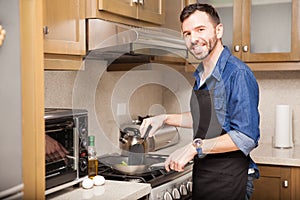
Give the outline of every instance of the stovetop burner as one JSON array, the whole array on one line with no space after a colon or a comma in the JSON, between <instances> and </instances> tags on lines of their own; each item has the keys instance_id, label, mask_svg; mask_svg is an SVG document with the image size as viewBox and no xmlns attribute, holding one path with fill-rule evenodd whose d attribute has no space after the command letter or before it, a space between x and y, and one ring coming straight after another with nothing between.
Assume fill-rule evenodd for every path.
<instances>
[{"instance_id":1,"label":"stovetop burner","mask_svg":"<svg viewBox=\"0 0 300 200\"><path fill-rule=\"evenodd\" d=\"M122 181L136 182L143 183L150 183L152 187L152 188L173 180L179 177L192 171L192 162L191 162L186 166L184 171L182 172L178 172L172 171L168 172L164 169L154 169L149 172L146 172L142 174L135 175L131 175L125 174L114 169L101 161L101 157L99 157L98 160L98 174L105 177L105 179L111 180ZM160 157L163 155L159 155Z\"/></svg>"}]
</instances>

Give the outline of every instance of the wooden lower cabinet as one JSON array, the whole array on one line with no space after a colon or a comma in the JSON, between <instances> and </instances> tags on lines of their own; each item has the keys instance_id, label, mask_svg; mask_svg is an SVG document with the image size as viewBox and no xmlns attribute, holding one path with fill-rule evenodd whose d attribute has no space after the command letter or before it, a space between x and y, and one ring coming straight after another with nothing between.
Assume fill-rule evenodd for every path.
<instances>
[{"instance_id":1,"label":"wooden lower cabinet","mask_svg":"<svg viewBox=\"0 0 300 200\"><path fill-rule=\"evenodd\" d=\"M300 199L300 194L299 190L300 184L300 168L298 167L281 166L273 165L259 165L260 174L260 178L254 181L254 192L251 200L296 200Z\"/></svg>"}]
</instances>

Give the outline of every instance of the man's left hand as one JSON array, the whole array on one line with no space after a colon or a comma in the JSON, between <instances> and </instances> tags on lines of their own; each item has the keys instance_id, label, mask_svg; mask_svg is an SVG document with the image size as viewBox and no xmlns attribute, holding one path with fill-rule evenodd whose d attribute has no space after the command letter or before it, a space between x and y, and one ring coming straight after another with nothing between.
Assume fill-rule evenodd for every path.
<instances>
[{"instance_id":1,"label":"man's left hand","mask_svg":"<svg viewBox=\"0 0 300 200\"><path fill-rule=\"evenodd\" d=\"M179 172L184 171L184 168L187 163L194 158L194 157L197 153L197 152L195 148L192 144L189 144L179 149L174 152L166 159L165 164L165 168L167 171L174 170Z\"/></svg>"}]
</instances>

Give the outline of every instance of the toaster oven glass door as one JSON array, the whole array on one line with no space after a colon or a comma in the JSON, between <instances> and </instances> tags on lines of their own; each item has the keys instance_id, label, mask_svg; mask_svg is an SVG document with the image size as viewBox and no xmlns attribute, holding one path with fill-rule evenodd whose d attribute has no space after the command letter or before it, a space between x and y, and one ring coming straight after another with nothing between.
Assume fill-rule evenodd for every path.
<instances>
[{"instance_id":1,"label":"toaster oven glass door","mask_svg":"<svg viewBox=\"0 0 300 200\"><path fill-rule=\"evenodd\" d=\"M79 141L78 143L79 138L76 134L76 126L75 121L72 116L71 118L66 118L51 120L47 120L45 126L47 136L50 137L50 140L56 141L61 147L65 149L68 153L65 154L65 157L60 157L57 153L53 153L46 156L46 189L77 179L78 157L78 147ZM49 144L46 138L46 149Z\"/></svg>"}]
</instances>

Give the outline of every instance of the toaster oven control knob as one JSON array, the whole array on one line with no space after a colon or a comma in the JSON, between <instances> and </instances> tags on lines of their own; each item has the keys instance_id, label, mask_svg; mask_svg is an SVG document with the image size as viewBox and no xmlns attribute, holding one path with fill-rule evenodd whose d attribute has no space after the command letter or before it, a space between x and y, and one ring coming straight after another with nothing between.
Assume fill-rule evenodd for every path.
<instances>
[{"instance_id":1,"label":"toaster oven control knob","mask_svg":"<svg viewBox=\"0 0 300 200\"><path fill-rule=\"evenodd\" d=\"M81 147L82 149L83 147L83 149L87 147L87 140L84 138L82 138L80 143Z\"/></svg>"},{"instance_id":2,"label":"toaster oven control knob","mask_svg":"<svg viewBox=\"0 0 300 200\"><path fill-rule=\"evenodd\" d=\"M191 192L192 192L192 181L188 181L186 185L188 191Z\"/></svg>"},{"instance_id":3,"label":"toaster oven control knob","mask_svg":"<svg viewBox=\"0 0 300 200\"><path fill-rule=\"evenodd\" d=\"M186 196L188 193L186 186L183 184L179 186L181 187L179 189L182 196Z\"/></svg>"},{"instance_id":4,"label":"toaster oven control knob","mask_svg":"<svg viewBox=\"0 0 300 200\"><path fill-rule=\"evenodd\" d=\"M88 164L85 158L80 158L79 162L81 163L79 163L80 169L81 171L85 171L87 168Z\"/></svg>"},{"instance_id":5,"label":"toaster oven control knob","mask_svg":"<svg viewBox=\"0 0 300 200\"><path fill-rule=\"evenodd\" d=\"M87 133L87 129L86 128L82 128L81 130L81 134L84 135L88 134Z\"/></svg>"},{"instance_id":6,"label":"toaster oven control knob","mask_svg":"<svg viewBox=\"0 0 300 200\"><path fill-rule=\"evenodd\" d=\"M182 198L181 197L179 190L176 188L175 187L172 191L172 195L174 200Z\"/></svg>"},{"instance_id":7,"label":"toaster oven control knob","mask_svg":"<svg viewBox=\"0 0 300 200\"><path fill-rule=\"evenodd\" d=\"M163 198L163 200L173 200L172 195L171 196L170 192L165 192Z\"/></svg>"}]
</instances>

